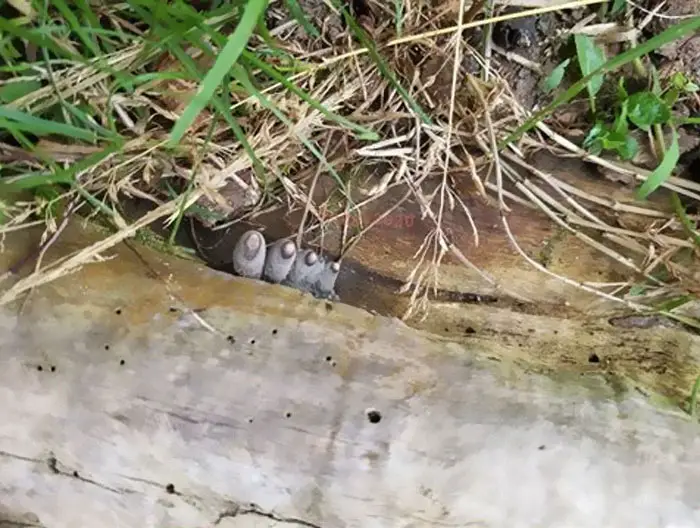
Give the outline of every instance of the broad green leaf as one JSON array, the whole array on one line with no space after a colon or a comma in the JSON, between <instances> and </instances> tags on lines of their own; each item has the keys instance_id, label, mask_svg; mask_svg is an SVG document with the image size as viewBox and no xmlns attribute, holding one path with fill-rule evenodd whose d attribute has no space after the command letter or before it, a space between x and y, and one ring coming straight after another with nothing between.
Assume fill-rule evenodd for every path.
<instances>
[{"instance_id":1,"label":"broad green leaf","mask_svg":"<svg viewBox=\"0 0 700 528\"><path fill-rule=\"evenodd\" d=\"M672 129L673 136L671 144L667 150L662 161L652 173L645 181L639 189L637 193L638 198L642 200L647 198L650 194L664 183L671 175L677 164L680 154L679 149L678 138L676 130Z\"/></svg>"},{"instance_id":2,"label":"broad green leaf","mask_svg":"<svg viewBox=\"0 0 700 528\"><path fill-rule=\"evenodd\" d=\"M671 117L671 111L664 101L657 95L651 92L646 91L644 92L638 92L630 96L625 103L626 110L629 120L642 130L647 131L655 124L663 124L668 122Z\"/></svg>"},{"instance_id":3,"label":"broad green leaf","mask_svg":"<svg viewBox=\"0 0 700 528\"><path fill-rule=\"evenodd\" d=\"M169 141L171 145L179 142L196 118L213 97L215 92L220 85L225 76L234 65L245 48L249 40L268 4L268 0L249 0L246 5L241 19L218 56L214 64L203 80L198 91L186 108L172 129Z\"/></svg>"},{"instance_id":4,"label":"broad green leaf","mask_svg":"<svg viewBox=\"0 0 700 528\"><path fill-rule=\"evenodd\" d=\"M567 58L554 68L552 72L546 78L543 83L543 90L548 93L553 90L559 86L565 74L567 66L569 65L571 59Z\"/></svg>"},{"instance_id":5,"label":"broad green leaf","mask_svg":"<svg viewBox=\"0 0 700 528\"><path fill-rule=\"evenodd\" d=\"M636 156L639 151L639 145L637 141L634 137L630 135L625 136L624 144L620 145L617 150L619 154L623 160L631 160Z\"/></svg>"},{"instance_id":6,"label":"broad green leaf","mask_svg":"<svg viewBox=\"0 0 700 528\"><path fill-rule=\"evenodd\" d=\"M583 147L593 154L598 155L604 150L614 151L622 158L626 160L632 159L637 153L639 149L638 142L628 133L626 121L623 116L618 118L613 129L602 123L596 123L583 142Z\"/></svg>"},{"instance_id":7,"label":"broad green leaf","mask_svg":"<svg viewBox=\"0 0 700 528\"><path fill-rule=\"evenodd\" d=\"M606 61L604 50L596 45L595 41L586 35L580 34L576 34L574 38L577 52L577 56L582 75L585 77L590 75L601 67ZM590 97L594 98L602 86L603 80L603 74L591 76L587 83L588 92Z\"/></svg>"}]
</instances>

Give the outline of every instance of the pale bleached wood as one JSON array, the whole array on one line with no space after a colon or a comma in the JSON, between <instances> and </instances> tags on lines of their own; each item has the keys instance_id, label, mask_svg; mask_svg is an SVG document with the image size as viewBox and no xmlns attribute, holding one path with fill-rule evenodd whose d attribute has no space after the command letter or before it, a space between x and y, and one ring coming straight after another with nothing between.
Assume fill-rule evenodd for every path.
<instances>
[{"instance_id":1,"label":"pale bleached wood","mask_svg":"<svg viewBox=\"0 0 700 528\"><path fill-rule=\"evenodd\" d=\"M493 309L476 320L476 311L455 313L452 318L485 324L490 317L494 329L461 342L420 333L398 322L340 304L329 305L282 287L233 278L138 248L140 256L122 245L108 262L88 265L79 272L35 291L18 317L16 305L0 310L0 519L6 526L85 527L203 527L214 526L433 527L437 526L542 527L698 526L700 522L700 443L698 427L675 412L654 408L642 394L599 374L546 376L531 373L543 351L542 342L517 338L527 327L563 348L577 361L587 356L591 343L611 343L620 330L587 323L515 314L508 328L508 316ZM685 351L687 361L698 365L698 339L675 329L654 329L643 335ZM10 236L1 260L5 268L31 245L31 239ZM68 232L46 258L62 254L88 235ZM369 423L367 409L381 411L381 422ZM527 349L517 355L510 349L518 342ZM451 306L440 311L444 315L464 308Z\"/></svg>"}]
</instances>

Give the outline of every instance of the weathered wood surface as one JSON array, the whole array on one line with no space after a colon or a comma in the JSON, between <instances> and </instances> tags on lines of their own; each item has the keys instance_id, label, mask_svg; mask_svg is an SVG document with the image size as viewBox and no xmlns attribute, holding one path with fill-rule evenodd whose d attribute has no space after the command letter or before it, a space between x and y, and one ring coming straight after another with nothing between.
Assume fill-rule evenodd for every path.
<instances>
[{"instance_id":1,"label":"weathered wood surface","mask_svg":"<svg viewBox=\"0 0 700 528\"><path fill-rule=\"evenodd\" d=\"M659 410L645 394L644 378L629 384L605 364L606 353L621 329L542 316L503 313L477 306L454 317L472 319L474 333L462 331L459 341L421 333L398 322L341 304L330 305L286 288L230 277L190 263L122 245L109 252L117 258L84 267L81 271L36 290L25 304L0 309L0 526L169 528L301 526L346 527L659 527L700 526L700 438L698 426L669 409ZM698 366L699 339L674 328L635 331L637 345L659 346L659 353ZM563 350L573 366L553 377L532 372L547 351L544 342ZM25 234L5 239L2 266L16 262L36 241ZM90 235L70 228L46 257L48 261L86 243ZM588 364L591 349L601 354L601 363ZM382 413L378 424L367 419L371 408Z\"/></svg>"},{"instance_id":2,"label":"weathered wood surface","mask_svg":"<svg viewBox=\"0 0 700 528\"><path fill-rule=\"evenodd\" d=\"M451 174L458 192L470 208L481 237L477 247L467 219L459 210L445 214L444 227L465 257L497 280L501 291L486 282L480 276L449 254L440 266L438 295L430 294L430 311L426 319L409 318L408 325L449 339L476 342L493 356L516 362L533 371L576 376L596 372L634 384L680 403L686 401L700 369L692 354L698 338L678 328L662 328L671 321L650 317L635 325L657 326L646 330L634 327L625 306L580 290L531 266L515 251L501 226L497 209L474 195L467 173ZM410 296L397 293L416 262L412 257L433 225L431 219L421 219L420 206L409 198L389 217L369 231L343 260L336 288L343 302L381 315L401 317L409 307ZM553 272L577 282L619 282L635 278L629 269L559 227L544 214L515 203L508 218L516 240L529 255ZM197 230L198 243L208 262L229 270L232 249L242 233L251 227L263 230L269 241L293 234L301 221L302 211L287 214L282 209L220 231ZM632 193L621 184L604 179L579 159L561 159L540 151L531 162L545 172L592 195L630 206ZM342 222L328 224L322 238L307 236L304 244L317 244L335 256L339 250ZM362 210L365 226L403 196L406 189L396 188ZM619 211L593 209L601 219L646 231L642 222L654 221ZM316 203L322 203L335 187L321 178L316 188ZM656 193L645 206L663 209L667 204ZM640 257L609 242L605 242L626 257ZM179 242L192 243L187 229ZM136 208L130 214L137 216L145 212ZM380 173L367 181L377 182Z\"/></svg>"},{"instance_id":3,"label":"weathered wood surface","mask_svg":"<svg viewBox=\"0 0 700 528\"><path fill-rule=\"evenodd\" d=\"M442 227L456 247L479 269L491 276L495 283L490 283L449 252L442 261L437 281L438 299L472 302L477 296L511 312L558 316L603 315L622 309L623 305L605 300L568 284L535 268L516 251L504 230L496 206L486 203L476 191L467 170L450 173L455 191L469 208L479 235L478 246L468 219L460 207L445 211ZM369 231L344 259L344 265L338 280L338 289L347 303L383 313L401 315L406 306L394 295L416 265L415 254L435 225L432 219L423 217L420 205L412 196ZM560 227L539 210L509 201L511 209L508 219L513 236L522 249L534 260L554 273L580 283L617 283L631 279L643 281L634 271L578 238L575 234ZM540 170L593 196L610 202L610 207L600 207L588 201L580 202L600 218L615 226L623 226L642 232L649 230L655 218L630 214L612 205L635 205L633 188L603 178L590 166L576 159L565 159L540 151L529 161ZM197 235L208 262L219 264L230 262L232 247L243 232L252 227L263 229L267 238L273 240L295 234L303 215L303 209L289 213L283 209L257 216L249 223L236 224L229 229L212 232L198 230ZM407 192L405 187L397 186L363 207L360 220L353 216L349 229L366 226L381 216L393 205L401 201ZM335 255L339 254L344 227L343 220L326 223L322 236L318 231L305 238L305 243L315 245ZM586 234L642 267L644 256L602 237L600 232L588 230ZM336 184L321 178L314 191L315 203L322 204L333 192ZM376 173L356 182L356 187L367 189L384 175L378 165ZM668 207L667 199L656 194L645 207L663 209ZM535 178L533 182L545 192L554 193L546 184ZM433 190L429 181L423 190L427 196ZM357 191L356 203L368 198Z\"/></svg>"}]
</instances>

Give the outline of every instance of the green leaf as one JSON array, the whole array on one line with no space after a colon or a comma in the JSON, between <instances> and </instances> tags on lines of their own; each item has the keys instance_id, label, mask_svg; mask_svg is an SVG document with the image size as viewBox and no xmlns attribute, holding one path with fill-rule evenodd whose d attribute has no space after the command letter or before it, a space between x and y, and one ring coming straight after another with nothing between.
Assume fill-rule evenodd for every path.
<instances>
[{"instance_id":1,"label":"green leaf","mask_svg":"<svg viewBox=\"0 0 700 528\"><path fill-rule=\"evenodd\" d=\"M618 101L623 102L628 98L628 93L625 86L625 78L621 76L618 82L617 93Z\"/></svg>"},{"instance_id":2,"label":"green leaf","mask_svg":"<svg viewBox=\"0 0 700 528\"><path fill-rule=\"evenodd\" d=\"M9 188L15 190L20 190L33 189L40 186L58 184L78 185L75 179L76 174L85 170L99 163L109 156L120 151L123 147L123 141L116 141L102 150L91 154L83 158L64 169L59 168L53 172L35 173L27 174L4 184Z\"/></svg>"},{"instance_id":3,"label":"green leaf","mask_svg":"<svg viewBox=\"0 0 700 528\"><path fill-rule=\"evenodd\" d=\"M543 89L546 93L550 92L559 86L565 74L567 67L572 59L567 58L554 68L552 72L547 77L543 83Z\"/></svg>"},{"instance_id":4,"label":"green leaf","mask_svg":"<svg viewBox=\"0 0 700 528\"><path fill-rule=\"evenodd\" d=\"M199 114L210 101L225 76L234 65L245 48L249 40L268 4L268 0L249 0L246 6L240 21L211 68L203 80L199 89L182 114L172 129L169 141L171 145L178 143Z\"/></svg>"},{"instance_id":5,"label":"green leaf","mask_svg":"<svg viewBox=\"0 0 700 528\"><path fill-rule=\"evenodd\" d=\"M27 81L10 82L0 87L0 102L7 104L22 96L35 91L41 88L41 82L34 80L25 80Z\"/></svg>"},{"instance_id":6,"label":"green leaf","mask_svg":"<svg viewBox=\"0 0 700 528\"><path fill-rule=\"evenodd\" d=\"M308 34L316 38L320 38L321 36L318 30L308 18L297 0L285 0L286 7L292 15Z\"/></svg>"},{"instance_id":7,"label":"green leaf","mask_svg":"<svg viewBox=\"0 0 700 528\"><path fill-rule=\"evenodd\" d=\"M611 10L610 14L614 16L622 12L626 6L626 0L614 0Z\"/></svg>"},{"instance_id":8,"label":"green leaf","mask_svg":"<svg viewBox=\"0 0 700 528\"><path fill-rule=\"evenodd\" d=\"M559 95L547 106L530 117L499 144L499 149L505 148L509 144L519 138L560 106L568 102L578 95L578 93L586 87L588 82L594 77L612 71L633 61L673 41L690 34L700 28L700 16L696 16L669 27L661 33L620 54L613 57L595 71L576 82L564 92Z\"/></svg>"},{"instance_id":9,"label":"green leaf","mask_svg":"<svg viewBox=\"0 0 700 528\"><path fill-rule=\"evenodd\" d=\"M98 138L96 134L74 126L47 120L7 107L0 106L0 129L12 126L22 131L26 131L38 136L42 136L54 134L79 139L92 142Z\"/></svg>"},{"instance_id":10,"label":"green leaf","mask_svg":"<svg viewBox=\"0 0 700 528\"><path fill-rule=\"evenodd\" d=\"M697 230L693 221L687 216L686 210L677 194L673 191L671 194L671 200L677 215L686 233L693 241L696 246L700 249L700 234Z\"/></svg>"},{"instance_id":11,"label":"green leaf","mask_svg":"<svg viewBox=\"0 0 700 528\"><path fill-rule=\"evenodd\" d=\"M577 56L582 75L585 77L590 75L601 67L606 61L604 50L598 46L592 38L582 34L576 34L574 38L577 52ZM594 98L602 86L603 80L603 74L593 75L588 81L587 86L590 98Z\"/></svg>"},{"instance_id":12,"label":"green leaf","mask_svg":"<svg viewBox=\"0 0 700 528\"><path fill-rule=\"evenodd\" d=\"M583 142L583 147L593 154L598 155L604 150L614 151L622 158L626 160L632 159L637 153L639 149L638 142L628 133L626 121L623 114L621 114L612 128L600 122L595 124Z\"/></svg>"},{"instance_id":13,"label":"green leaf","mask_svg":"<svg viewBox=\"0 0 700 528\"><path fill-rule=\"evenodd\" d=\"M393 71L382 56L379 53L373 39L371 39L339 0L333 0L333 4L342 13L347 24L352 32L360 41L361 45L367 49L368 53L376 65L380 72L393 86L405 102L418 116L426 125L434 124L428 115L420 105L401 84Z\"/></svg>"},{"instance_id":14,"label":"green leaf","mask_svg":"<svg viewBox=\"0 0 700 528\"><path fill-rule=\"evenodd\" d=\"M651 92L646 91L644 92L638 92L630 96L624 104L629 120L642 130L647 131L655 124L663 124L668 122L671 118L671 113L670 109L663 100L657 95Z\"/></svg>"},{"instance_id":15,"label":"green leaf","mask_svg":"<svg viewBox=\"0 0 700 528\"><path fill-rule=\"evenodd\" d=\"M622 135L626 135L629 130L628 120L627 122L628 110L626 104L623 104L620 109L620 111L615 120L613 126L613 130L617 133Z\"/></svg>"},{"instance_id":16,"label":"green leaf","mask_svg":"<svg viewBox=\"0 0 700 528\"><path fill-rule=\"evenodd\" d=\"M263 71L273 79L281 84L288 90L294 93L311 106L325 115L328 119L336 122L340 125L354 131L360 139L372 141L376 141L380 138L377 133L367 128L352 122L344 117L329 110L300 88L281 74L274 68L270 66L258 58L255 54L245 51L242 56L253 65Z\"/></svg>"},{"instance_id":17,"label":"green leaf","mask_svg":"<svg viewBox=\"0 0 700 528\"><path fill-rule=\"evenodd\" d=\"M655 94L660 96L662 92L660 76L657 68L656 68L653 63L649 65L649 70L651 75L652 83L652 87L651 91Z\"/></svg>"},{"instance_id":18,"label":"green leaf","mask_svg":"<svg viewBox=\"0 0 700 528\"><path fill-rule=\"evenodd\" d=\"M700 125L700 117L687 117L685 118L678 118L674 120L674 123L678 124L679 126L684 125Z\"/></svg>"},{"instance_id":19,"label":"green leaf","mask_svg":"<svg viewBox=\"0 0 700 528\"><path fill-rule=\"evenodd\" d=\"M650 194L664 183L671 175L678 162L680 156L678 138L676 130L672 128L673 137L672 142L665 154L663 159L659 165L645 181L639 189L637 195L640 200L646 199Z\"/></svg>"},{"instance_id":20,"label":"green leaf","mask_svg":"<svg viewBox=\"0 0 700 528\"><path fill-rule=\"evenodd\" d=\"M341 177L314 144L301 134L294 130L294 124L261 92L253 85L245 69L240 65L235 65L232 71L233 76L243 85L247 92L255 96L262 105L272 111L277 118L287 126L314 155L334 178L342 190L346 192L345 185Z\"/></svg>"},{"instance_id":21,"label":"green leaf","mask_svg":"<svg viewBox=\"0 0 700 528\"><path fill-rule=\"evenodd\" d=\"M636 156L639 151L639 145L637 141L634 137L630 135L626 135L624 141L622 145L618 146L617 151L620 156L623 160L631 160Z\"/></svg>"}]
</instances>

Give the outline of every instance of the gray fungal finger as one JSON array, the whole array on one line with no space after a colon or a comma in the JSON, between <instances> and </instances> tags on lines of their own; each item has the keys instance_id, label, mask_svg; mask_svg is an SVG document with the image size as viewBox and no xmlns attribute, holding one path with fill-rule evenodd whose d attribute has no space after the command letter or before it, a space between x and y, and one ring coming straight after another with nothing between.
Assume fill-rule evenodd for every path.
<instances>
[{"instance_id":1,"label":"gray fungal finger","mask_svg":"<svg viewBox=\"0 0 700 528\"><path fill-rule=\"evenodd\" d=\"M330 298L335 297L335 285L338 274L340 270L340 263L335 261L326 261L315 283L314 287L316 295L323 298Z\"/></svg>"},{"instance_id":2,"label":"gray fungal finger","mask_svg":"<svg viewBox=\"0 0 700 528\"><path fill-rule=\"evenodd\" d=\"M245 233L238 241L235 246L233 252L233 263L234 271L239 275L243 277L258 279L262 276L265 263L266 251L266 244L263 236L259 231L251 230Z\"/></svg>"},{"instance_id":3,"label":"gray fungal finger","mask_svg":"<svg viewBox=\"0 0 700 528\"><path fill-rule=\"evenodd\" d=\"M319 258L315 251L307 249L298 253L293 266L284 283L298 289L311 292L315 283L323 269L323 263Z\"/></svg>"},{"instance_id":4,"label":"gray fungal finger","mask_svg":"<svg viewBox=\"0 0 700 528\"><path fill-rule=\"evenodd\" d=\"M295 262L297 254L296 244L290 240L278 240L268 249L264 267L263 277L267 280L274 283L281 283L290 273Z\"/></svg>"}]
</instances>

